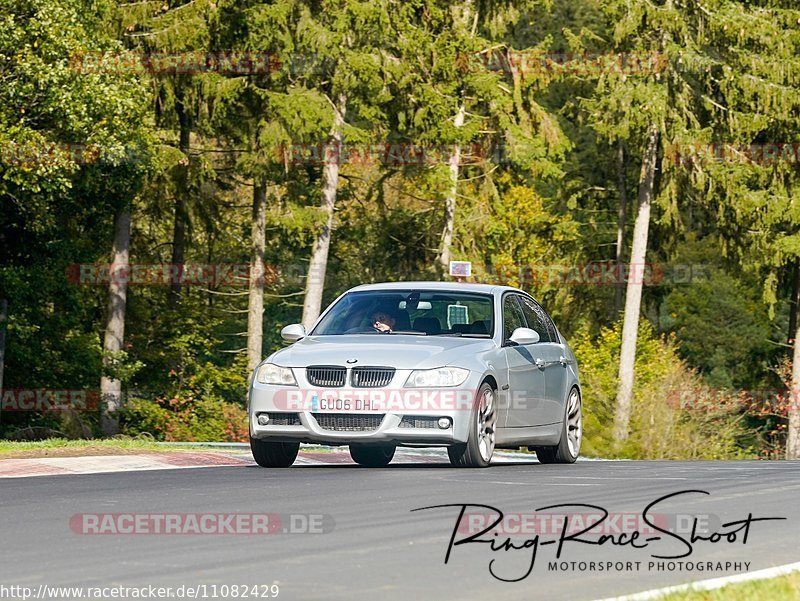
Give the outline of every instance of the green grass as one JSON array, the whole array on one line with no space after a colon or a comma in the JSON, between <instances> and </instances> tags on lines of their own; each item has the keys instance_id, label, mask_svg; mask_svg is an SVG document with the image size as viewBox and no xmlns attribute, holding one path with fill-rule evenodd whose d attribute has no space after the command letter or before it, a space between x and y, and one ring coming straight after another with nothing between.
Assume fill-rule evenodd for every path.
<instances>
[{"instance_id":1,"label":"green grass","mask_svg":"<svg viewBox=\"0 0 800 601\"><path fill-rule=\"evenodd\" d=\"M131 438L79 440L73 440L58 438L53 438L40 441L21 442L4 440L0 439L0 457L9 456L33 457L35 454L48 455L47 450L53 450L55 454L70 452L77 456L81 456L81 449L88 451L84 454L97 454L97 450L107 448L111 454L114 450L129 451L184 451L213 450L219 452L230 452L237 453L250 451L241 448L233 447L217 447L212 443L157 443L151 440ZM334 449L303 446L303 450L307 452L330 453Z\"/></svg>"},{"instance_id":2,"label":"green grass","mask_svg":"<svg viewBox=\"0 0 800 601\"><path fill-rule=\"evenodd\" d=\"M689 591L674 593L658 598L658 601L781 601L800 600L800 571L775 578L728 585L722 588L708 591Z\"/></svg>"}]
</instances>

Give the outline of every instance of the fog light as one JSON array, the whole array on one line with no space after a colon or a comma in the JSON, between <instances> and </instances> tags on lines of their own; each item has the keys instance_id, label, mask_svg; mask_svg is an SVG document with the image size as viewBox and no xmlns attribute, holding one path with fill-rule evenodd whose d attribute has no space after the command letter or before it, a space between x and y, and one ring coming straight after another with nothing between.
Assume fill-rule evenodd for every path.
<instances>
[{"instance_id":1,"label":"fog light","mask_svg":"<svg viewBox=\"0 0 800 601\"><path fill-rule=\"evenodd\" d=\"M264 426L268 425L270 419L267 413L262 413L257 416L257 421L259 425Z\"/></svg>"},{"instance_id":2,"label":"fog light","mask_svg":"<svg viewBox=\"0 0 800 601\"><path fill-rule=\"evenodd\" d=\"M450 418L448 417L440 417L438 421L438 427L441 429L449 429L452 423Z\"/></svg>"}]
</instances>

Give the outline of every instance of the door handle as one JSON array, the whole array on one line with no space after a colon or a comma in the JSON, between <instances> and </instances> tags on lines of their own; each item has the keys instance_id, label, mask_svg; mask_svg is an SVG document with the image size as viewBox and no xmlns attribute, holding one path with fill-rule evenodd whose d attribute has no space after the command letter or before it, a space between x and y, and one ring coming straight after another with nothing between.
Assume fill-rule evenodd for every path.
<instances>
[{"instance_id":1,"label":"door handle","mask_svg":"<svg viewBox=\"0 0 800 601\"><path fill-rule=\"evenodd\" d=\"M561 365L566 367L569 363L569 362L566 357L562 356L560 356L559 361L561 364Z\"/></svg>"},{"instance_id":2,"label":"door handle","mask_svg":"<svg viewBox=\"0 0 800 601\"><path fill-rule=\"evenodd\" d=\"M546 367L546 363L543 359L539 358L536 358L535 360L535 364L539 369L544 368Z\"/></svg>"}]
</instances>

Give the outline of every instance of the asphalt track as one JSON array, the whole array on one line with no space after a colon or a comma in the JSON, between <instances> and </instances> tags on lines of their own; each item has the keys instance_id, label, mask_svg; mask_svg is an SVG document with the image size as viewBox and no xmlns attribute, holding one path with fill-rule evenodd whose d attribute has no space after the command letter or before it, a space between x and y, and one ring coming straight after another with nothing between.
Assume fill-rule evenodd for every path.
<instances>
[{"instance_id":1,"label":"asphalt track","mask_svg":"<svg viewBox=\"0 0 800 601\"><path fill-rule=\"evenodd\" d=\"M364 469L351 464L302 464L286 470L267 470L249 465L195 469L0 479L0 539L3 543L0 585L106 586L280 585L279 599L493 599L592 600L800 561L800 462L750 462L582 461L572 466L548 466L526 461L502 463L483 470L453 469L439 456L429 455L380 469ZM637 544L645 540L648 526L637 520L648 504L664 496L686 490L705 491L677 495L654 506L648 514L656 524L676 528L687 539L691 516L700 516L699 529L707 535L739 529L735 541L695 542L691 556L670 561L694 562L689 570L650 555L682 555L688 546L667 533L638 550L607 540L603 545L566 541L556 570L548 569L555 556L559 530L539 523L539 530L514 531L519 521L507 521L508 534L518 546L539 534L539 549L530 575L515 583L494 578L489 571L509 580L523 576L530 564L531 549L493 552L487 542L454 546L447 566L444 560L460 507L411 511L416 508L442 504L485 504L513 517L541 515L534 510L552 504L583 503L604 508L611 514L600 528L644 531ZM323 515L324 533L303 533L303 519L295 521L297 532L266 535L154 534L79 534L69 527L73 515L92 513L263 513L286 514ZM784 521L751 522L745 544L743 527L722 525L749 517L787 517ZM640 568L628 570L623 563L602 571L590 570L589 562L637 562ZM598 511L573 507L558 511L570 513L573 527L577 514ZM468 535L464 531L456 533L456 541ZM585 540L599 541L590 531Z\"/></svg>"}]
</instances>

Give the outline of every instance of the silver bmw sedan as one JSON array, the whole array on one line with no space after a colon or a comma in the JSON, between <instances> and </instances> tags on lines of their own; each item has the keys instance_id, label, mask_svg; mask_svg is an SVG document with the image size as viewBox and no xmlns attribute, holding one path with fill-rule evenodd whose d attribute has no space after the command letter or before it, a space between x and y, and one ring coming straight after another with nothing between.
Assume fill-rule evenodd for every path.
<instances>
[{"instance_id":1,"label":"silver bmw sedan","mask_svg":"<svg viewBox=\"0 0 800 601\"><path fill-rule=\"evenodd\" d=\"M280 335L293 344L270 355L255 369L249 393L250 443L255 462L264 467L289 467L295 460L301 443L348 445L353 460L364 466L381 467L391 462L397 446L420 447L444 446L454 466L487 467L496 448L516 449L524 445L535 452L541 463L573 463L578 458L582 432L581 390L575 356L547 313L531 296L516 288L479 284L431 282L402 282L359 286L344 293L325 310L308 333L299 323L284 327Z\"/></svg>"}]
</instances>

